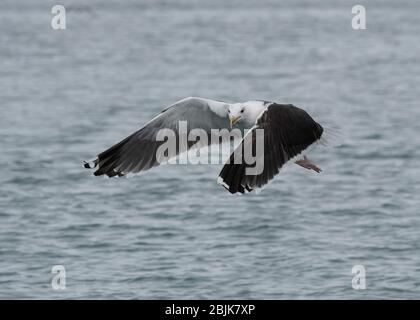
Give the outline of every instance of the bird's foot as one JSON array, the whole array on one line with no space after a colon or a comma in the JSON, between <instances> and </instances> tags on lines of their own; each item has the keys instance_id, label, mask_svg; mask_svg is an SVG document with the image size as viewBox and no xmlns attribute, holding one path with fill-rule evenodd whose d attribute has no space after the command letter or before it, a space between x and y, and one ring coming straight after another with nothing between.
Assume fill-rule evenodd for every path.
<instances>
[{"instance_id":1,"label":"bird's foot","mask_svg":"<svg viewBox=\"0 0 420 320\"><path fill-rule=\"evenodd\" d=\"M313 170L319 173L322 171L321 168L320 168L314 164L305 156L304 157L304 158L300 160L295 161L295 163L309 170Z\"/></svg>"}]
</instances>

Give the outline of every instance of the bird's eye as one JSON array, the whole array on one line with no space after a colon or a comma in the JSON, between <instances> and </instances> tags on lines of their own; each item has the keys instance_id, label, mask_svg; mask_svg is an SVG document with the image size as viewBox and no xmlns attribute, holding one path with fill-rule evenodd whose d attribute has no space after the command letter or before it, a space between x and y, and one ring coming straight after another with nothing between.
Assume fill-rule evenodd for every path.
<instances>
[{"instance_id":1,"label":"bird's eye","mask_svg":"<svg viewBox=\"0 0 420 320\"><path fill-rule=\"evenodd\" d=\"M230 113L230 110L228 110L228 113Z\"/></svg>"},{"instance_id":2,"label":"bird's eye","mask_svg":"<svg viewBox=\"0 0 420 320\"><path fill-rule=\"evenodd\" d=\"M242 113L245 111L242 109L241 112Z\"/></svg>"}]
</instances>

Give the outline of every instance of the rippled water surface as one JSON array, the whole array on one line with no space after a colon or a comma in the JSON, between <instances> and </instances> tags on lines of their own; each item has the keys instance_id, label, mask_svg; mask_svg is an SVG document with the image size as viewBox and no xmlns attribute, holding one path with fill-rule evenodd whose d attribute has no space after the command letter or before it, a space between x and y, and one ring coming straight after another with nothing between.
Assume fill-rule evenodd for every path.
<instances>
[{"instance_id":1,"label":"rippled water surface","mask_svg":"<svg viewBox=\"0 0 420 320\"><path fill-rule=\"evenodd\" d=\"M0 298L218 298L311 299L420 298L420 135L420 30L418 1L370 1L367 5L367 31L354 31L351 27L353 1L228 1L61 1L67 8L67 30L57 32L50 27L52 1L1 0L0 5L0 185ZM166 166L130 179L95 178L81 168L81 161L97 154L138 128L165 107L184 96L199 96L230 101L262 99L303 105L321 124L340 127L341 145L335 148L315 148L310 157L325 170L318 176L291 164L260 194L233 197L215 182L220 166ZM67 290L59 291L51 289L52 265L65 265ZM359 263L366 268L367 290L353 290L351 268Z\"/></svg>"}]
</instances>

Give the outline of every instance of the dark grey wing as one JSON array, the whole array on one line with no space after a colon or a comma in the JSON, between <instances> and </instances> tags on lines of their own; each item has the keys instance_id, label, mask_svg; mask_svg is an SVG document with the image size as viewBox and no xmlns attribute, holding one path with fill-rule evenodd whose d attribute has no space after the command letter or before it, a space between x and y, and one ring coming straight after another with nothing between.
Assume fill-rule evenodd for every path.
<instances>
[{"instance_id":1,"label":"dark grey wing","mask_svg":"<svg viewBox=\"0 0 420 320\"><path fill-rule=\"evenodd\" d=\"M220 173L218 181L228 190L232 193L251 191L264 185L274 177L285 163L299 154L312 144L320 139L323 133L323 129L321 125L314 121L310 115L303 110L292 105L283 105L273 103L267 107L257 120L255 125L248 133L239 145L231 155L229 161L225 164ZM258 158L264 165L262 173L254 175L246 173L246 169L254 167L255 163L247 164L244 158L245 150L248 142L251 146L255 157L255 153L257 140L256 129L263 129L263 135L264 151L261 155L257 155ZM241 159L235 163L235 159Z\"/></svg>"},{"instance_id":2,"label":"dark grey wing","mask_svg":"<svg viewBox=\"0 0 420 320\"><path fill-rule=\"evenodd\" d=\"M147 170L160 164L157 157L156 153L158 149L165 141L157 141L158 132L162 129L170 129L176 134L177 142L177 147L173 154L168 154L165 156L175 156L183 152L178 147L178 141L179 137L178 130L180 121L186 121L187 133L192 129L202 129L210 135L211 129L218 129L229 128L229 123L227 115L228 104L221 102L207 99L197 98L186 98L170 106L139 130L112 147L98 155L98 158L93 161L93 166L85 162L85 168L97 168L94 175L98 176L102 175L106 175L110 177L117 176L122 176L129 173L136 173ZM186 149L190 148L195 143L186 141Z\"/></svg>"}]
</instances>

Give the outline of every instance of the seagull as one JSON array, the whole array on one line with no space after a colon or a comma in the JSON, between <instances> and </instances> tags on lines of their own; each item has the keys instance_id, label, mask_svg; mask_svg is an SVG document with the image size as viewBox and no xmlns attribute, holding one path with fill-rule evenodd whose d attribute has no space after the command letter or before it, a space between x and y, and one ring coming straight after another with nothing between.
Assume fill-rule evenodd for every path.
<instances>
[{"instance_id":1,"label":"seagull","mask_svg":"<svg viewBox=\"0 0 420 320\"><path fill-rule=\"evenodd\" d=\"M281 104L260 100L237 103L232 103L196 97L188 97L177 102L168 107L137 131L113 146L101 153L92 161L83 163L86 169L95 169L94 176L122 177L130 173L139 173L160 165L158 149L165 142L157 139L160 130L174 130L176 138L180 138L179 128L181 121L185 121L187 133L195 129L201 129L210 137L215 129L223 130L228 133L237 128L248 131L236 147L223 167L217 181L231 193L246 193L263 187L278 174L283 165L298 156L312 145L320 141L324 131L323 127L312 118L306 111L291 104ZM254 150L259 142L263 144L263 154L259 156L263 163L263 170L257 174L248 174L246 169L253 166L246 162L244 151L247 141ZM308 159L306 155L294 162L303 168L320 173L321 169ZM178 148L167 157L174 157L197 146L199 142L187 141L184 149ZM263 140L258 140L252 135L262 129ZM214 141L210 139L206 142L209 146Z\"/></svg>"}]
</instances>

